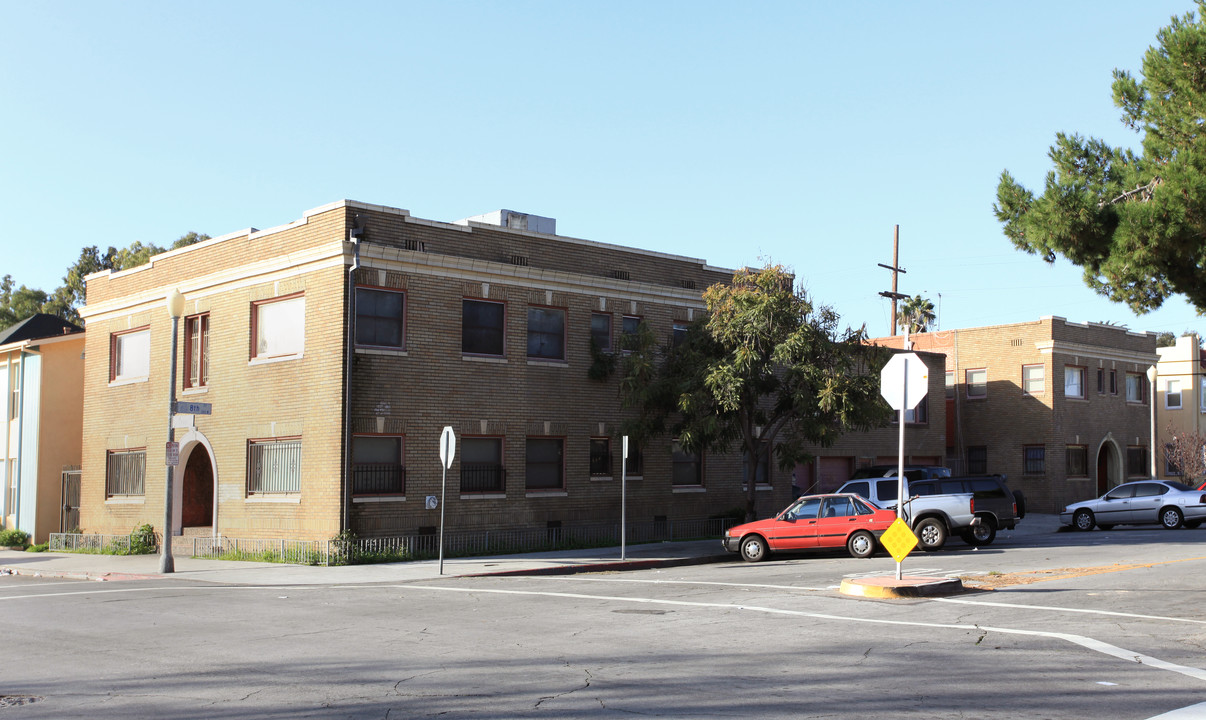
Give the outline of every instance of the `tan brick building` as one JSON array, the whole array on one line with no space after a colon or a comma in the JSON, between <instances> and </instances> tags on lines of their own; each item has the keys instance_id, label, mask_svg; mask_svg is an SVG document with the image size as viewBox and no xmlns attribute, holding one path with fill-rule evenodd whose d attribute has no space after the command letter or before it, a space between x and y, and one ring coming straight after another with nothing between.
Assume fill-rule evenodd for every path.
<instances>
[{"instance_id":1,"label":"tan brick building","mask_svg":"<svg viewBox=\"0 0 1206 720\"><path fill-rule=\"evenodd\" d=\"M400 209L341 201L306 212L299 221L266 230L247 229L156 256L144 267L89 276L85 309L86 350L81 528L88 532L126 533L139 524L162 525L168 415L171 321L163 300L175 288L187 299L180 325L178 400L212 405L212 414L177 418L180 455L174 486L174 527L190 534L326 539L348 527L361 536L393 536L434 528L440 517L425 501L442 493L437 441L446 424L457 433L456 461L448 472L446 527L451 530L546 527L619 520L621 475L618 378L591 379L592 340L606 352L616 351L620 336L644 320L664 342L702 310L701 290L733 275L695 259L555 235L554 220L504 211L452 224L419 219ZM628 520L702 518L743 505L740 458L713 454L698 458L675 452L668 439L632 454L628 470ZM765 515L790 501L790 475L771 468L758 509Z\"/></svg>"},{"instance_id":2,"label":"tan brick building","mask_svg":"<svg viewBox=\"0 0 1206 720\"><path fill-rule=\"evenodd\" d=\"M1157 366L1156 391L1156 423L1159 451L1156 456L1156 475L1163 479L1183 479L1168 463L1163 449L1169 431L1200 436L1206 434L1206 385L1203 381L1206 370L1206 356L1196 335L1188 335L1177 338L1175 346L1158 348L1159 361Z\"/></svg>"},{"instance_id":3,"label":"tan brick building","mask_svg":"<svg viewBox=\"0 0 1206 720\"><path fill-rule=\"evenodd\" d=\"M1094 497L1120 482L1149 475L1150 429L1150 395L1146 372L1157 361L1154 333L1136 333L1117 326L1071 323L1060 317L1046 317L1034 322L935 332L911 336L915 348L946 355L947 466L969 473L1006 473L1011 487L1024 491L1029 511L1056 512L1069 502ZM876 343L900 347L903 337L876 339Z\"/></svg>"}]
</instances>

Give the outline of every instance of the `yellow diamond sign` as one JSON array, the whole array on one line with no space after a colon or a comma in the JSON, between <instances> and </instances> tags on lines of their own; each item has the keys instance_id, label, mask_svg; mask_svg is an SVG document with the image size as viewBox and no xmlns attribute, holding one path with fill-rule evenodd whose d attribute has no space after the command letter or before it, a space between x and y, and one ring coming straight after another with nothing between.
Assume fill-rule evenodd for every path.
<instances>
[{"instance_id":1,"label":"yellow diamond sign","mask_svg":"<svg viewBox=\"0 0 1206 720\"><path fill-rule=\"evenodd\" d=\"M915 548L918 542L917 538L905 522L898 517L879 539L881 543L898 563L902 562L905 557Z\"/></svg>"}]
</instances>

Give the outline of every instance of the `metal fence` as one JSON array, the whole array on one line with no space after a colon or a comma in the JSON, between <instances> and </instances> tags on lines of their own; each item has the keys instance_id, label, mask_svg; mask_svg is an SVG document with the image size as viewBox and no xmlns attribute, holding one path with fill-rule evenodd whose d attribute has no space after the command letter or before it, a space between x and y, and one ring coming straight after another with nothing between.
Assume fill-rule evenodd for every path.
<instances>
[{"instance_id":1,"label":"metal fence","mask_svg":"<svg viewBox=\"0 0 1206 720\"><path fill-rule=\"evenodd\" d=\"M353 564L435 558L439 553L439 535L434 533L381 538L337 538L330 540L250 539L199 537L173 539L175 552L189 552L192 557L315 565ZM449 557L506 554L580 548L616 546L620 544L620 524L611 523L534 529L446 532L444 536L444 554ZM729 518L702 519L629 523L625 537L626 544L634 544L718 537L736 522ZM129 546L130 536L67 534L51 534L50 551L101 552Z\"/></svg>"}]
</instances>

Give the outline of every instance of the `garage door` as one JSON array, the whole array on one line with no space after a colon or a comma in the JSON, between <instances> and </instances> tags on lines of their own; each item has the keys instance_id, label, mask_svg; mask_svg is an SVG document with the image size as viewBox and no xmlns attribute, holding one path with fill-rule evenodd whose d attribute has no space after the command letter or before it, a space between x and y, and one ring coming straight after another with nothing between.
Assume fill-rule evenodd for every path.
<instances>
[{"instance_id":1,"label":"garage door","mask_svg":"<svg viewBox=\"0 0 1206 720\"><path fill-rule=\"evenodd\" d=\"M833 492L850 478L853 470L853 458L849 457L817 457L819 471L818 492Z\"/></svg>"}]
</instances>

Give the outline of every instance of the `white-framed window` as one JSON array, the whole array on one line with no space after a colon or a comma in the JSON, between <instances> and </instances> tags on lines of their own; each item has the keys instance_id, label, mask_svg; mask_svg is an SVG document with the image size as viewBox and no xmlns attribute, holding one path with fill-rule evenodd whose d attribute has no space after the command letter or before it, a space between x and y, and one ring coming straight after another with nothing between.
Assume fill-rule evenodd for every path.
<instances>
[{"instance_id":1,"label":"white-framed window","mask_svg":"<svg viewBox=\"0 0 1206 720\"><path fill-rule=\"evenodd\" d=\"M13 421L17 419L20 415L21 395L20 389L21 381L20 364L16 362L10 362L7 367L7 371L9 376L9 384L10 392L8 400L7 415L8 420Z\"/></svg>"},{"instance_id":2,"label":"white-framed window","mask_svg":"<svg viewBox=\"0 0 1206 720\"><path fill-rule=\"evenodd\" d=\"M248 458L247 489L248 495L259 496L266 495L296 494L301 492L302 444L301 438L279 438L264 440L248 440Z\"/></svg>"},{"instance_id":3,"label":"white-framed window","mask_svg":"<svg viewBox=\"0 0 1206 720\"><path fill-rule=\"evenodd\" d=\"M1177 379L1167 379L1165 382L1165 405L1166 409L1182 409L1182 403L1181 380Z\"/></svg>"},{"instance_id":4,"label":"white-framed window","mask_svg":"<svg viewBox=\"0 0 1206 720\"><path fill-rule=\"evenodd\" d=\"M977 398L986 398L987 394L987 372L986 368L979 368L977 369L968 369L965 374L966 382L966 395L968 399Z\"/></svg>"},{"instance_id":5,"label":"white-framed window","mask_svg":"<svg viewBox=\"0 0 1206 720\"><path fill-rule=\"evenodd\" d=\"M462 353L466 355L501 356L505 355L505 304L498 302L465 298L463 302L462 313Z\"/></svg>"},{"instance_id":6,"label":"white-framed window","mask_svg":"<svg viewBox=\"0 0 1206 720\"><path fill-rule=\"evenodd\" d=\"M945 391L945 396L948 398L954 398L956 390L955 376L954 372L949 371L944 373Z\"/></svg>"},{"instance_id":7,"label":"white-framed window","mask_svg":"<svg viewBox=\"0 0 1206 720\"><path fill-rule=\"evenodd\" d=\"M13 458L7 461L7 483L6 504L3 512L7 515L16 514L17 506L17 499L19 492L17 459Z\"/></svg>"},{"instance_id":8,"label":"white-framed window","mask_svg":"<svg viewBox=\"0 0 1206 720\"><path fill-rule=\"evenodd\" d=\"M1078 398L1085 398L1085 393L1084 378L1085 372L1085 368L1076 366L1066 366L1064 379L1065 385L1065 397Z\"/></svg>"},{"instance_id":9,"label":"white-framed window","mask_svg":"<svg viewBox=\"0 0 1206 720\"><path fill-rule=\"evenodd\" d=\"M538 306L529 306L528 312L527 356L534 359L549 360L565 360L566 316L566 309Z\"/></svg>"},{"instance_id":10,"label":"white-framed window","mask_svg":"<svg viewBox=\"0 0 1206 720\"><path fill-rule=\"evenodd\" d=\"M363 346L401 349L405 348L405 313L406 297L404 291L360 287L356 288L356 345Z\"/></svg>"},{"instance_id":11,"label":"white-framed window","mask_svg":"<svg viewBox=\"0 0 1206 720\"><path fill-rule=\"evenodd\" d=\"M278 358L302 355L304 348L305 324L305 299L303 295L296 295L253 303L252 310L252 358Z\"/></svg>"},{"instance_id":12,"label":"white-framed window","mask_svg":"<svg viewBox=\"0 0 1206 720\"><path fill-rule=\"evenodd\" d=\"M1022 378L1023 392L1028 395L1042 394L1045 389L1045 366L1040 364L1036 365L1023 365L1022 370Z\"/></svg>"},{"instance_id":13,"label":"white-framed window","mask_svg":"<svg viewBox=\"0 0 1206 720\"><path fill-rule=\"evenodd\" d=\"M150 356L150 330L146 327L111 334L110 373L110 382L119 382L145 379L149 376Z\"/></svg>"},{"instance_id":14,"label":"white-framed window","mask_svg":"<svg viewBox=\"0 0 1206 720\"><path fill-rule=\"evenodd\" d=\"M146 453L145 448L134 448L108 451L106 467L106 497L137 496L143 496L145 492L145 471Z\"/></svg>"}]
</instances>

